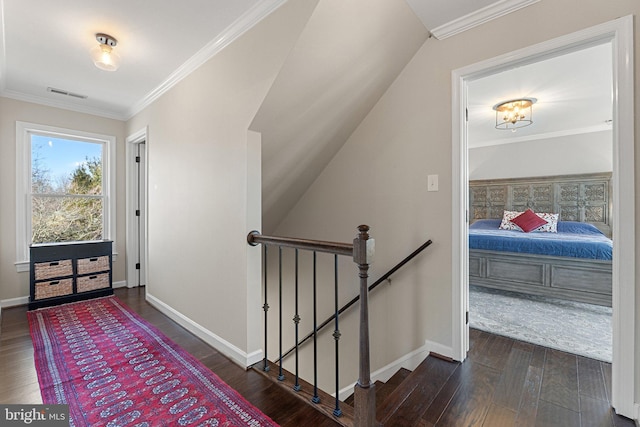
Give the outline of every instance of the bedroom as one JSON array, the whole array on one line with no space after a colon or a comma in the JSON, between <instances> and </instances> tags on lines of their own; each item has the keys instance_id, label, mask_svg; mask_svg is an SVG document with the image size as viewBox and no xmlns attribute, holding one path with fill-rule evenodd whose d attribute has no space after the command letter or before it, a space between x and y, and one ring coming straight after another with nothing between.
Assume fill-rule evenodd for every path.
<instances>
[{"instance_id":1,"label":"bedroom","mask_svg":"<svg viewBox=\"0 0 640 427\"><path fill-rule=\"evenodd\" d=\"M611 45L603 43L475 80L469 84L469 178L470 246L469 270L471 322L479 327L539 343L558 342L557 348L611 362L611 283L612 153L612 108ZM592 329L606 331L601 341L589 339L589 334L579 335L586 330L576 328L562 336L553 331L553 321L546 324L542 311L521 315L546 298L551 298L550 312L557 318L576 318L566 310L586 311ZM534 100L530 111L525 108L523 122L515 122L516 130L500 128L503 114L494 110L502 102L523 97ZM550 222L526 234L511 222L505 211L522 212L529 208ZM513 300L521 313L517 316L504 309L485 315L484 309L491 306L492 299L522 296L524 300ZM506 234L521 241L524 237L534 245L529 249L504 238ZM555 218L541 213L559 214L559 225L555 234ZM547 246L549 238L565 238L554 246ZM488 237L497 227L510 229ZM585 248L574 246L576 239L579 245L591 245ZM497 253L496 238L502 251ZM575 232L590 234L576 237Z\"/></svg>"}]
</instances>

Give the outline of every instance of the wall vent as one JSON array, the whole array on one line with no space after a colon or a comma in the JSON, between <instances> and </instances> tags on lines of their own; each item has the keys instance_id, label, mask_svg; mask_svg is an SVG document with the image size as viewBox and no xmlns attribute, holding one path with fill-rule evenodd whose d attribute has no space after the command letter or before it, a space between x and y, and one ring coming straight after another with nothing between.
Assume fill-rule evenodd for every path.
<instances>
[{"instance_id":1,"label":"wall vent","mask_svg":"<svg viewBox=\"0 0 640 427\"><path fill-rule=\"evenodd\" d=\"M88 96L67 91L60 89L49 87L48 86L47 91L50 92L62 95L69 96L77 98L84 99L88 98Z\"/></svg>"}]
</instances>

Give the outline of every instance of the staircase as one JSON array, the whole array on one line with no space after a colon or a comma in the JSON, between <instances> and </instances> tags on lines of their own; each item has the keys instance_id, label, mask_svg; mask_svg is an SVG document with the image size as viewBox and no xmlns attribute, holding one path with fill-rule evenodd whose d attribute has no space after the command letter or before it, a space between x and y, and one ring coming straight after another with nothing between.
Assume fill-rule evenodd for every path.
<instances>
[{"instance_id":1,"label":"staircase","mask_svg":"<svg viewBox=\"0 0 640 427\"><path fill-rule=\"evenodd\" d=\"M379 398L386 397L376 411L376 386L371 383L369 331L369 292L430 245L432 241L427 241L369 287L368 282L368 272L374 251L374 241L368 234L368 225L360 225L354 243L345 243L274 236L263 236L257 231L251 231L247 236L247 243L252 246L263 245L264 301L264 352L262 362L257 363L253 368L314 407L341 426L372 427L380 425L412 425L419 421L426 410L458 365L439 357L430 356L413 372L408 374L395 390L390 392L392 382L384 386ZM335 396L339 396L339 343L341 334L339 328L339 314L359 301L358 382L354 388L354 399L352 404L346 404L318 389L317 340L318 331L333 321L335 329L333 334L335 350ZM316 256L317 252L333 254L334 264L334 314L318 327L316 307L317 281ZM293 289L295 314L292 319L295 329L295 346L283 354L282 346L283 309L282 305L283 285L282 260L283 248L294 249ZM298 326L300 319L298 308L299 300L299 251L310 252L312 261L313 331L300 341ZM278 314L277 321L279 333L277 365L270 361L268 356L269 310L268 262L267 251L268 245L277 247L278 275ZM350 256L358 268L359 295L338 310L338 256ZM299 366L298 348L313 336L313 385L298 379ZM283 358L295 351L295 374L283 370Z\"/></svg>"},{"instance_id":2,"label":"staircase","mask_svg":"<svg viewBox=\"0 0 640 427\"><path fill-rule=\"evenodd\" d=\"M437 404L436 397L460 364L439 355L432 353L413 371L402 368L398 371L386 382L375 381L376 419L382 426L424 426L431 425L423 417L432 404ZM285 380L278 381L279 366L271 363L269 371L265 372L261 364L254 365L254 369L296 394L301 399L314 407L341 425L346 426L353 426L353 395L340 404L342 414L339 418L333 415L333 403L336 399L321 391L318 392L321 398L319 404L311 403L311 395L308 391L312 386L300 380L301 388L300 392L294 392L292 388L294 375L284 370Z\"/></svg>"}]
</instances>

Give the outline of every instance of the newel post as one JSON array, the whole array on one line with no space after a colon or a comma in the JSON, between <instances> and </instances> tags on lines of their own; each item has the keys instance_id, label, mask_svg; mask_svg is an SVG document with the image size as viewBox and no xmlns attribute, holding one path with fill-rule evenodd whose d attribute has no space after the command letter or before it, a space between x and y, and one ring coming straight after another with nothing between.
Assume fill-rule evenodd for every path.
<instances>
[{"instance_id":1,"label":"newel post","mask_svg":"<svg viewBox=\"0 0 640 427\"><path fill-rule=\"evenodd\" d=\"M369 325L368 302L368 273L369 265L373 262L374 246L374 240L370 238L368 232L370 228L366 225L359 225L359 233L353 242L353 258L359 269L360 287L360 326L359 349L360 354L359 361L359 378L354 390L354 426L359 427L372 427L378 425L375 418L376 411L375 402L375 390L370 377Z\"/></svg>"}]
</instances>

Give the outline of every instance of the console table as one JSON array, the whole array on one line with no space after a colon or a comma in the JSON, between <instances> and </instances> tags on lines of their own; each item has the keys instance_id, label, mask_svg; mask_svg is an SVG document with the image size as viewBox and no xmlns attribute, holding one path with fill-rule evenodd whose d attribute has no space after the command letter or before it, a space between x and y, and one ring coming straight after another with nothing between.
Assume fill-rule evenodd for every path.
<instances>
[{"instance_id":1,"label":"console table","mask_svg":"<svg viewBox=\"0 0 640 427\"><path fill-rule=\"evenodd\" d=\"M103 241L44 244L35 244L30 246L30 295L29 310L54 305L88 299L113 294L112 281L112 241L104 240Z\"/></svg>"}]
</instances>

